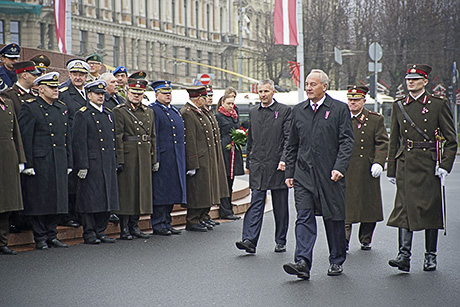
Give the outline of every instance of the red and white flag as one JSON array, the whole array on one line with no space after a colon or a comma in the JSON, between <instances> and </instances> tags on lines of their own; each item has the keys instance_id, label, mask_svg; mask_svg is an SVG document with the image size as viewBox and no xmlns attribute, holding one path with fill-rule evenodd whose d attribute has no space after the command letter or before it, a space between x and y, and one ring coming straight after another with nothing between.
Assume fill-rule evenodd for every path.
<instances>
[{"instance_id":1,"label":"red and white flag","mask_svg":"<svg viewBox=\"0 0 460 307\"><path fill-rule=\"evenodd\" d=\"M66 32L66 0L54 0L54 10L55 28L57 41L60 52L65 53L67 53L66 48L66 40L65 36Z\"/></svg>"},{"instance_id":2,"label":"red and white flag","mask_svg":"<svg viewBox=\"0 0 460 307\"><path fill-rule=\"evenodd\" d=\"M296 0L275 0L274 17L274 26L275 44L288 45L298 45L297 34L297 27L296 4Z\"/></svg>"}]
</instances>

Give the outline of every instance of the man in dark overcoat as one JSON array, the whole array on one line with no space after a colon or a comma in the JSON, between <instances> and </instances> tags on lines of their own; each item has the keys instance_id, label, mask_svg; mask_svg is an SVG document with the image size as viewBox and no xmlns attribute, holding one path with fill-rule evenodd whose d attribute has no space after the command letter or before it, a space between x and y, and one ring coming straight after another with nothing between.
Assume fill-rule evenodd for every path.
<instances>
[{"instance_id":1,"label":"man in dark overcoat","mask_svg":"<svg viewBox=\"0 0 460 307\"><path fill-rule=\"evenodd\" d=\"M19 173L24 169L24 163L26 162L21 135L20 134L19 127L13 106L13 102L9 99L0 97L0 158L0 168L2 172L0 179L0 254L15 255L17 252L11 249L7 246L8 241L9 217L10 212L16 212L23 209L21 190L20 177Z\"/></svg>"},{"instance_id":2,"label":"man in dark overcoat","mask_svg":"<svg viewBox=\"0 0 460 307\"><path fill-rule=\"evenodd\" d=\"M35 83L39 85L39 97L35 100L22 104L18 119L27 161L22 175L24 210L25 214L30 216L31 225L37 249L48 249L48 245L56 247L68 247L57 239L57 225L60 214L66 214L68 210L68 175L72 168L72 162L69 123L69 114L67 106L62 102L58 100L58 82L59 74L55 71L36 78Z\"/></svg>"},{"instance_id":3,"label":"man in dark overcoat","mask_svg":"<svg viewBox=\"0 0 460 307\"><path fill-rule=\"evenodd\" d=\"M431 71L431 67L424 64L409 64L405 77L409 95L398 100L393 105L387 174L391 183L395 183L397 188L394 208L387 222L389 226L398 227L399 243L399 252L396 258L389 261L389 265L409 273L413 231L425 230L425 257L423 269L427 271L434 271L438 265L436 260L438 229L443 229L443 223L441 189L447 175L451 171L456 154L457 146L456 133L451 110L448 101L445 97L433 95L426 91L425 87L428 83L428 76ZM445 139L442 152L437 150L437 144L441 143L441 138Z\"/></svg>"},{"instance_id":4,"label":"man in dark overcoat","mask_svg":"<svg viewBox=\"0 0 460 307\"><path fill-rule=\"evenodd\" d=\"M120 210L115 213L119 216L121 233L119 239L130 240L134 237L141 238L149 238L148 234L141 232L138 226L140 215L152 214L152 172L153 168L157 167L156 154L156 138L154 122L154 114L152 109L143 105L142 101L147 84L147 80L141 80L129 79L128 84L127 101L113 109L113 113L115 118L118 166L118 181L120 204Z\"/></svg>"},{"instance_id":5,"label":"man in dark overcoat","mask_svg":"<svg viewBox=\"0 0 460 307\"><path fill-rule=\"evenodd\" d=\"M352 119L353 131L355 140L352 155L350 159L349 168L345 177L346 189L346 216L345 225L346 229L347 251L348 249L353 223L360 223L359 232L359 239L362 250L370 250L374 230L377 222L383 220L382 201L380 183L380 176L384 167L388 151L388 135L384 123L384 118L381 114L367 110L364 106L366 101L366 95L369 90L366 86L353 85L348 87L347 97Z\"/></svg>"},{"instance_id":6,"label":"man in dark overcoat","mask_svg":"<svg viewBox=\"0 0 460 307\"><path fill-rule=\"evenodd\" d=\"M104 235L109 221L110 211L119 209L118 187L116 170L117 166L115 136L115 126L112 112L103 106L106 82L102 80L98 80L85 85L88 98L88 105L83 107L75 114L72 135L74 170L78 176L76 191L76 210L80 215L83 227L84 244L114 243L115 240Z\"/></svg>"},{"instance_id":7,"label":"man in dark overcoat","mask_svg":"<svg viewBox=\"0 0 460 307\"><path fill-rule=\"evenodd\" d=\"M187 88L189 95L189 101L181 108L181 112L185 128L185 144L186 166L186 183L187 203L186 230L190 231L207 232L210 227L204 222L213 203L213 200L211 191L213 187L213 179L212 174L217 172L215 160L215 144L212 135L211 123L202 110L207 94L205 86L196 86Z\"/></svg>"},{"instance_id":8,"label":"man in dark overcoat","mask_svg":"<svg viewBox=\"0 0 460 307\"><path fill-rule=\"evenodd\" d=\"M125 103L125 99L121 96L118 93L117 79L112 75L114 74L110 73L106 72L107 73L103 73L100 77L99 80L104 80L107 84L105 91L104 98L104 108L109 108L107 109L113 110L116 106L120 104Z\"/></svg>"},{"instance_id":9,"label":"man in dark overcoat","mask_svg":"<svg viewBox=\"0 0 460 307\"><path fill-rule=\"evenodd\" d=\"M249 111L249 123L246 167L249 171L249 183L251 191L251 204L244 218L242 237L242 241L236 242L236 247L249 253L255 253L262 226L267 191L271 190L272 199L275 222L275 252L286 252L286 239L289 221L288 208L288 189L284 181L285 177L285 155L284 151L287 144L291 122L291 108L276 101L273 97L275 91L274 82L270 80L260 80L258 88L259 97L262 102Z\"/></svg>"},{"instance_id":10,"label":"man in dark overcoat","mask_svg":"<svg viewBox=\"0 0 460 307\"><path fill-rule=\"evenodd\" d=\"M172 97L172 89L170 81L165 80L161 81L155 81L151 85L156 94L156 101L149 106L154 110L155 122L156 141L158 169L152 173L153 203L153 211L151 218L153 234L164 235L180 234L181 231L172 227L171 222L171 214L174 204L186 204L186 191L185 146L184 125L180 111L175 106L171 105Z\"/></svg>"},{"instance_id":11,"label":"man in dark overcoat","mask_svg":"<svg viewBox=\"0 0 460 307\"><path fill-rule=\"evenodd\" d=\"M346 257L345 218L345 182L343 178L347 170L352 152L354 139L350 111L346 103L331 98L326 92L329 82L327 74L321 70L315 69L306 77L305 88L308 99L295 106L293 110L292 126L287 147L286 162L286 184L290 187L294 187L294 194L297 213L296 228L296 248L294 256L294 263L284 264L284 270L289 274L295 275L303 279L309 279L314 245L317 237L317 230L315 212L322 215L330 253L328 275L332 276L341 274Z\"/></svg>"}]
</instances>

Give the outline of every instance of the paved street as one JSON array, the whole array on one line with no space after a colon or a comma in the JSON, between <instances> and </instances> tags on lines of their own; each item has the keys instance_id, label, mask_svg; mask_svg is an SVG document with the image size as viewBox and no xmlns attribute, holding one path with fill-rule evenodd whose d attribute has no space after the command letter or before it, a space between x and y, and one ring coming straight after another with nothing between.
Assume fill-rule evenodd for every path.
<instances>
[{"instance_id":1,"label":"paved street","mask_svg":"<svg viewBox=\"0 0 460 307\"><path fill-rule=\"evenodd\" d=\"M445 238L440 232L438 248L438 270L434 272L423 272L424 232L415 233L410 274L401 273L386 263L397 254L397 229L385 226L384 222L377 224L372 251L360 251L355 226L343 276L327 277L328 253L322 221L318 219L319 230L310 281L303 281L284 273L282 265L293 260L295 207L291 201L291 217L287 253L281 254L274 253L273 217L271 212L266 214L261 238L255 255L248 255L236 249L234 242L240 239L243 220L225 223L208 233L186 233L173 237L153 237L147 240L119 241L115 244L107 244L96 246L80 245L69 248L22 252L17 256L0 256L0 306L16 307L37 306L375 306L459 306L460 298L459 284L460 250L459 238L460 234L460 162L457 162L452 173L447 179L448 234ZM389 215L392 208L395 189L384 177L382 183L384 194L385 218Z\"/></svg>"}]
</instances>

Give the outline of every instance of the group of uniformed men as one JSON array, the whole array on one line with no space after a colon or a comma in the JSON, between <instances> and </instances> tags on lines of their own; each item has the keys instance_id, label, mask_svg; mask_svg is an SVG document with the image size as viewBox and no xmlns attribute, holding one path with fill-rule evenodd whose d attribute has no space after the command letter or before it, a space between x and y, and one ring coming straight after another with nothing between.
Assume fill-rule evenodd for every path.
<instances>
[{"instance_id":1,"label":"group of uniformed men","mask_svg":"<svg viewBox=\"0 0 460 307\"><path fill-rule=\"evenodd\" d=\"M187 206L187 230L206 232L219 223L209 217L210 207L228 195L218 124L205 98L212 89L197 86L188 88L190 100L180 111L171 104L171 82L158 80L150 84L158 99L148 107L141 103L148 83L142 71L128 77L126 68L120 66L112 73L98 74L102 60L98 55L89 56L86 62L78 59L68 61L69 80L58 89L58 73L41 74L40 69L50 63L18 62L19 46L11 43L0 51L4 65L0 69L0 78L11 88L3 92L0 101L2 156L2 184L10 193L0 193L0 253L15 254L6 245L8 212L22 209L22 196L25 214L29 215L37 249L68 246L57 239L57 214L68 214L68 190L75 195L74 204L83 224L85 244L116 241L104 235L111 211L119 214L120 239L149 238L138 227L139 215L151 214L153 234L166 235L181 233L171 226L171 213L174 203ZM437 232L443 225L440 188L451 170L457 149L456 134L448 101L443 97L430 94L425 90L432 67L422 64L410 64L405 77L409 95L396 101L393 107L390 139L387 134L382 115L364 108L368 87L355 85L348 87L348 107L326 94L329 78L322 70L312 70L304 82L308 99L291 110L273 99L274 85L270 79L259 82L260 106L250 111L247 167L250 171L251 205L245 217L242 240L236 243L238 248L254 254L260 233L266 190L272 189L276 225L275 252L285 252L288 223L287 187L294 188L297 213L295 262L283 265L284 270L303 279L309 279L316 233L315 215L323 215L330 253L328 275L342 275L353 224L360 223L359 238L362 250L370 250L376 222L383 220L380 180L384 165L388 161L387 177L397 186L395 205L387 224L399 228L399 253L388 265L409 272L413 231L425 230L425 271L436 270Z\"/></svg>"}]
</instances>

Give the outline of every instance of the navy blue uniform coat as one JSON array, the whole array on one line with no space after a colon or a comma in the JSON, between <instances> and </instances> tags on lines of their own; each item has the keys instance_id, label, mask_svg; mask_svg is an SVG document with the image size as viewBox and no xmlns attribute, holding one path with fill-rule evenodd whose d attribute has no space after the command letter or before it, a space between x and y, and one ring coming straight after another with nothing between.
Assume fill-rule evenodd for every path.
<instances>
[{"instance_id":1,"label":"navy blue uniform coat","mask_svg":"<svg viewBox=\"0 0 460 307\"><path fill-rule=\"evenodd\" d=\"M327 93L324 102L315 114L310 106L310 99L302 102L295 106L292 113L292 125L287 147L286 158L286 178L294 178L294 185L300 185L313 195L313 204L311 199L296 196L296 210L309 209L315 209L321 212L324 219L345 220L345 179L335 182L331 180L331 171L336 170L345 175L348 167L354 144L353 130L348 105L332 98Z\"/></svg>"}]
</instances>

